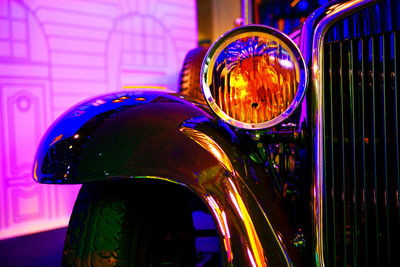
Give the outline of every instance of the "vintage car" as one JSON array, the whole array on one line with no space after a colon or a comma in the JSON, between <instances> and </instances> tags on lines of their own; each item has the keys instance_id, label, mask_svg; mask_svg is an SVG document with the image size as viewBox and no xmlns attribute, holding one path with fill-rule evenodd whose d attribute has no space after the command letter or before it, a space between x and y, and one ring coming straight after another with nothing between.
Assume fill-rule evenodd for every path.
<instances>
[{"instance_id":1,"label":"vintage car","mask_svg":"<svg viewBox=\"0 0 400 267\"><path fill-rule=\"evenodd\" d=\"M59 118L45 134L37 151L33 174L37 182L51 184L83 184L73 211L65 242L63 266L195 266L199 261L196 252L196 237L218 235L220 251L216 259L205 262L205 266L398 266L396 243L400 240L399 186L400 182L399 111L400 2L392 0L376 1L331 1L314 12L289 37L272 28L256 25L239 27L225 34L211 46L204 59L200 76L202 88L207 106L184 95L159 91L123 91L97 97L75 106ZM194 212L201 212L211 217L216 230L195 228Z\"/></svg>"}]
</instances>

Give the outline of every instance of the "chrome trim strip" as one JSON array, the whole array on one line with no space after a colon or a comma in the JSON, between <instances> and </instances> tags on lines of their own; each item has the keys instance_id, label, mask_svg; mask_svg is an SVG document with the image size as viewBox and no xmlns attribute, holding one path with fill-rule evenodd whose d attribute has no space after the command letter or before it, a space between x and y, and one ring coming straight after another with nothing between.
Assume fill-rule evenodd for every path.
<instances>
[{"instance_id":1,"label":"chrome trim strip","mask_svg":"<svg viewBox=\"0 0 400 267\"><path fill-rule=\"evenodd\" d=\"M325 17L319 21L314 32L312 46L312 73L313 81L311 102L313 111L312 115L313 121L314 155L313 174L315 179L314 184L314 221L316 242L315 257L317 266L325 266L323 250L323 189L324 187L323 172L323 115L322 111L323 105L323 74L321 71L324 62L323 53L323 41L326 33L330 26L339 20L360 10L378 2L377 0L352 0L344 3L340 3L330 6L324 10Z\"/></svg>"},{"instance_id":2,"label":"chrome trim strip","mask_svg":"<svg viewBox=\"0 0 400 267\"><path fill-rule=\"evenodd\" d=\"M242 0L241 3L241 13L243 20L244 18L245 25L248 25L253 23L253 11L252 13L253 5L252 0Z\"/></svg>"}]
</instances>

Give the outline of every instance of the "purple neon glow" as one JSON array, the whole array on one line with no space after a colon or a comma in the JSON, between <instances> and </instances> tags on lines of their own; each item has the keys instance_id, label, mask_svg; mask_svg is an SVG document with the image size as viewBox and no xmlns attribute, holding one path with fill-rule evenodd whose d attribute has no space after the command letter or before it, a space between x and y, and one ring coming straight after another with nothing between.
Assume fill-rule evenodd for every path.
<instances>
[{"instance_id":1,"label":"purple neon glow","mask_svg":"<svg viewBox=\"0 0 400 267\"><path fill-rule=\"evenodd\" d=\"M94 95L119 90L124 86L156 86L176 90L179 72L186 52L197 45L196 5L194 0L75 0L63 1L41 0L0 0L0 213L0 239L63 226L67 223L79 186L59 186L35 184L31 176L32 162L35 150L41 136L54 119L70 106L81 100Z\"/></svg>"}]
</instances>

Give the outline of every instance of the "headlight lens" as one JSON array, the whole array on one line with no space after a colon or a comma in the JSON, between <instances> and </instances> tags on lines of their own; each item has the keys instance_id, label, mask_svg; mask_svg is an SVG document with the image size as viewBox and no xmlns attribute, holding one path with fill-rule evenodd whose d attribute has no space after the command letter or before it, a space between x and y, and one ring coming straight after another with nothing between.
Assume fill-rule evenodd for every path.
<instances>
[{"instance_id":1,"label":"headlight lens","mask_svg":"<svg viewBox=\"0 0 400 267\"><path fill-rule=\"evenodd\" d=\"M261 129L271 127L286 119L296 108L304 95L306 86L307 76L305 63L298 48L286 35L270 27L252 25L235 29L220 38L209 50L204 60L202 70L202 88L206 99L211 108L220 118L234 126L246 129Z\"/></svg>"}]
</instances>

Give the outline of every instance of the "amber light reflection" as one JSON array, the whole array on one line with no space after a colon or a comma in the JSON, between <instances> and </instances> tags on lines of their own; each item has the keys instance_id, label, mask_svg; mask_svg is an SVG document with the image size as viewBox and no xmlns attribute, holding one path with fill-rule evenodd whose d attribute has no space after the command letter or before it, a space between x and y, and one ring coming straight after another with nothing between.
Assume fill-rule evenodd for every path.
<instances>
[{"instance_id":1,"label":"amber light reflection","mask_svg":"<svg viewBox=\"0 0 400 267\"><path fill-rule=\"evenodd\" d=\"M244 202L231 178L228 178L229 183L227 185L227 194L234 206L236 211L240 218L245 229L249 244L248 251L249 259L253 266L266 267L267 265L264 251L257 233L249 213ZM179 130L212 154L232 175L236 175L230 162L227 156L218 144L207 135L194 129L186 127L183 127ZM223 236L224 247L227 254L228 260L230 263L232 261L233 257L231 246L231 235L228 224L226 213L218 204L212 196L207 196L206 199L210 206L218 223L218 226Z\"/></svg>"},{"instance_id":2,"label":"amber light reflection","mask_svg":"<svg viewBox=\"0 0 400 267\"><path fill-rule=\"evenodd\" d=\"M246 231L250 242L250 250L248 247L248 252L249 258L253 266L258 266L263 267L267 266L265 259L263 248L260 241L251 218L243 201L235 185L232 180L233 179L228 178L230 186L229 194L230 198L234 205L245 226Z\"/></svg>"},{"instance_id":3,"label":"amber light reflection","mask_svg":"<svg viewBox=\"0 0 400 267\"><path fill-rule=\"evenodd\" d=\"M233 56L229 54L234 53L231 47L225 49L226 58L225 65L226 70L221 72L221 76L215 80L216 96L218 107L229 116L237 121L249 123L261 123L269 121L277 117L285 111L291 104L296 94L299 85L298 67L286 50L279 43L262 38L253 38L251 43L248 38L244 38L234 43L239 49L245 51Z\"/></svg>"},{"instance_id":4,"label":"amber light reflection","mask_svg":"<svg viewBox=\"0 0 400 267\"><path fill-rule=\"evenodd\" d=\"M61 134L59 135L53 139L49 146L51 147L53 145L62 139L63 135L64 134Z\"/></svg>"},{"instance_id":5,"label":"amber light reflection","mask_svg":"<svg viewBox=\"0 0 400 267\"><path fill-rule=\"evenodd\" d=\"M197 130L191 128L185 127L180 128L181 133L182 132L212 154L225 168L227 170L234 175L235 175L232 164L231 163L228 157L220 146L212 139L207 135Z\"/></svg>"},{"instance_id":6,"label":"amber light reflection","mask_svg":"<svg viewBox=\"0 0 400 267\"><path fill-rule=\"evenodd\" d=\"M209 196L206 198L218 222L218 227L219 225L220 230L224 237L224 246L228 257L228 261L231 262L233 258L233 255L231 250L230 235L229 227L228 225L225 211L221 211L221 209L212 196Z\"/></svg>"}]
</instances>

